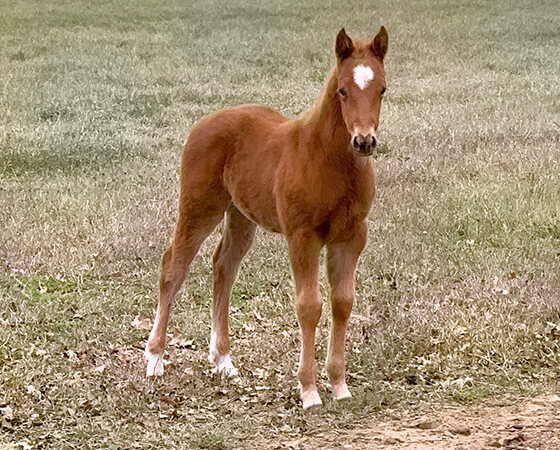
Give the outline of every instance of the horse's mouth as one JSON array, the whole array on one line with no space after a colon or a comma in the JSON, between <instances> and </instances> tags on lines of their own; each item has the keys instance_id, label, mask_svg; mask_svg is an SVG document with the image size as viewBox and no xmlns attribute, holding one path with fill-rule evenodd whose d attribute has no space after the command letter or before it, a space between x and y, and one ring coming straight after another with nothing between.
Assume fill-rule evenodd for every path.
<instances>
[{"instance_id":1,"label":"horse's mouth","mask_svg":"<svg viewBox=\"0 0 560 450\"><path fill-rule=\"evenodd\" d=\"M372 147L362 148L353 148L354 152L359 156L364 157L368 157L373 155L375 148L376 147L370 146Z\"/></svg>"},{"instance_id":2,"label":"horse's mouth","mask_svg":"<svg viewBox=\"0 0 560 450\"><path fill-rule=\"evenodd\" d=\"M373 154L377 144L377 140L374 132L373 127L369 133L363 134L356 132L353 135L350 144L354 151L360 156L370 156Z\"/></svg>"}]
</instances>

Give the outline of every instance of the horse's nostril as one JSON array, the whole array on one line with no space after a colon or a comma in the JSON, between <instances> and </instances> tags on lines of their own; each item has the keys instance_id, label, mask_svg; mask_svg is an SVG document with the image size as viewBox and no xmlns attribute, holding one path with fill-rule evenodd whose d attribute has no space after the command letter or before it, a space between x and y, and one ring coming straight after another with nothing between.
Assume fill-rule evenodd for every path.
<instances>
[{"instance_id":1,"label":"horse's nostril","mask_svg":"<svg viewBox=\"0 0 560 450\"><path fill-rule=\"evenodd\" d=\"M352 139L351 143L355 150L359 151L360 153L364 153L369 150L373 150L376 145L376 137L370 134L364 135L360 134L356 134Z\"/></svg>"}]
</instances>

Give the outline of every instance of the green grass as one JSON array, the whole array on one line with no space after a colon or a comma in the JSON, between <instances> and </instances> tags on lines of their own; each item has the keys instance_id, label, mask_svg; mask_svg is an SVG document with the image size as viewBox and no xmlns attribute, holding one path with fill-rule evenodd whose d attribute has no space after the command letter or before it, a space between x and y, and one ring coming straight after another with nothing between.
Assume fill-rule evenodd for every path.
<instances>
[{"instance_id":1,"label":"green grass","mask_svg":"<svg viewBox=\"0 0 560 450\"><path fill-rule=\"evenodd\" d=\"M21 442L52 448L217 448L256 447L354 426L398 409L421 410L429 405L473 401L499 395L532 395L558 387L560 360L560 105L559 9L557 3L421 1L342 2L257 1L127 2L4 1L0 10L0 401L0 445ZM143 377L142 350L149 331L133 326L135 319L151 318L156 301L160 259L170 239L176 213L180 151L190 126L210 111L241 103L266 103L292 118L311 106L333 61L334 36L343 25L351 36L372 37L383 23L389 31L390 46L386 61L388 92L382 109L379 151L375 158L378 194L369 221L369 242L359 265L355 311L348 343L348 376L354 399L338 405L324 396L325 407L315 415L300 411L295 374L299 341L286 246L280 237L260 232L242 267L232 298L231 329L234 358L243 379L232 386L212 376L206 357L211 299L211 256L220 234L214 233L203 248L177 301L169 332L191 345L170 345L165 380L149 381ZM319 368L323 369L329 320L326 307L318 336ZM321 374L322 394L327 379Z\"/></svg>"}]
</instances>

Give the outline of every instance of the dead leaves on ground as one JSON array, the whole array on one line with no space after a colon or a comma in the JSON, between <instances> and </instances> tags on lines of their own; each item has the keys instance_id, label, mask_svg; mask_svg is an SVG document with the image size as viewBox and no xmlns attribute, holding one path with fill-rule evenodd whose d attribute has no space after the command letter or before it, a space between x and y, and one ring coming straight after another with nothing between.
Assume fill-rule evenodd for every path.
<instances>
[{"instance_id":1,"label":"dead leaves on ground","mask_svg":"<svg viewBox=\"0 0 560 450\"><path fill-rule=\"evenodd\" d=\"M131 323L131 326L136 329L145 330L150 331L152 327L152 321L148 318L141 319L139 315L137 315Z\"/></svg>"},{"instance_id":2,"label":"dead leaves on ground","mask_svg":"<svg viewBox=\"0 0 560 450\"><path fill-rule=\"evenodd\" d=\"M194 341L193 339L188 339L176 337L168 333L167 337L169 346L175 346L181 348L195 348ZM137 314L131 323L131 326L136 329L141 330L151 331L153 324L152 320L148 318L142 318Z\"/></svg>"}]
</instances>

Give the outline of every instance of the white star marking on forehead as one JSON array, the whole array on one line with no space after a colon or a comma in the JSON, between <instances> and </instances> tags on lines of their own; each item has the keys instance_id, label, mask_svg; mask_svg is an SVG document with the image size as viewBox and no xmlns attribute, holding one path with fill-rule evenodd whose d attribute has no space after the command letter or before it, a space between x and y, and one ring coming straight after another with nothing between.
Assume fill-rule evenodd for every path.
<instances>
[{"instance_id":1,"label":"white star marking on forehead","mask_svg":"<svg viewBox=\"0 0 560 450\"><path fill-rule=\"evenodd\" d=\"M354 81L361 90L364 90L370 81L374 78L374 74L372 69L368 66L360 64L355 67L353 72L354 76Z\"/></svg>"}]
</instances>

